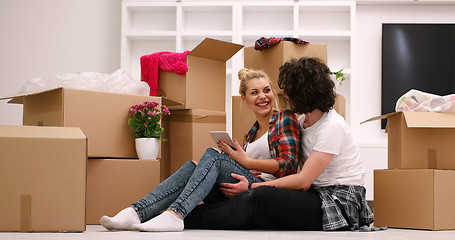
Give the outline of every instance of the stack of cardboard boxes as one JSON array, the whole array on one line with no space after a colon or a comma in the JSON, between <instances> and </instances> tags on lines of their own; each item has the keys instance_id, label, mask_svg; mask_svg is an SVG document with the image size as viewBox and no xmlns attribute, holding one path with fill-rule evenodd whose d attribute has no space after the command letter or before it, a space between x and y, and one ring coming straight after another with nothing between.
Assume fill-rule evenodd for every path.
<instances>
[{"instance_id":1,"label":"stack of cardboard boxes","mask_svg":"<svg viewBox=\"0 0 455 240\"><path fill-rule=\"evenodd\" d=\"M23 104L23 122L25 126L0 126L0 151L3 155L0 162L0 188L1 194L0 215L5 216L0 219L0 231L42 231L75 232L85 231L86 224L99 224L100 217L104 215L112 216L122 209L143 197L188 160L199 160L206 148L214 145L209 134L210 130L226 130L225 108L226 61L244 46L211 39L206 39L189 53L187 58L188 72L184 77L174 73L159 71L159 97L153 97L62 88L15 94L0 99L13 99L9 102ZM155 160L138 160L134 144L134 133L127 123L129 107L145 101L154 101L171 109L171 115L162 120L161 124L166 130L163 137L169 140L161 143L159 157Z\"/></svg>"},{"instance_id":2,"label":"stack of cardboard boxes","mask_svg":"<svg viewBox=\"0 0 455 240\"><path fill-rule=\"evenodd\" d=\"M455 205L453 201L455 197L455 154L454 150L455 140L455 114L449 113L421 112L398 112L372 118L364 122L387 118L388 146L388 170L374 170L374 203L375 225L397 228L403 228L437 230L455 229Z\"/></svg>"},{"instance_id":3,"label":"stack of cardboard boxes","mask_svg":"<svg viewBox=\"0 0 455 240\"><path fill-rule=\"evenodd\" d=\"M12 98L10 103L23 103L23 126L2 126L0 150L7 155L1 159L2 182L1 191L7 194L2 194L1 215L10 217L1 219L0 231L85 231L85 224L99 224L99 219L103 214L111 215L147 194L153 187L159 184L162 168L159 160L137 160L134 143L134 134L127 124L129 106L147 101L155 101L161 104L173 104L173 101L163 98L61 88L17 94L3 98ZM166 157L167 145L162 143L160 159Z\"/></svg>"},{"instance_id":4,"label":"stack of cardboard boxes","mask_svg":"<svg viewBox=\"0 0 455 240\"><path fill-rule=\"evenodd\" d=\"M217 131L226 130L226 116L225 109L226 105L225 101L226 93L226 61L228 60L243 47L242 45L206 38L192 50L188 53L186 61L188 68L188 72L183 76L170 72L159 71L158 90L158 94L182 103L181 105L171 107L171 112L169 124L170 133L169 131L170 158L165 167L166 171L163 175L164 178L168 177L189 160L199 161L206 149L215 145L209 133L211 131Z\"/></svg>"}]
</instances>

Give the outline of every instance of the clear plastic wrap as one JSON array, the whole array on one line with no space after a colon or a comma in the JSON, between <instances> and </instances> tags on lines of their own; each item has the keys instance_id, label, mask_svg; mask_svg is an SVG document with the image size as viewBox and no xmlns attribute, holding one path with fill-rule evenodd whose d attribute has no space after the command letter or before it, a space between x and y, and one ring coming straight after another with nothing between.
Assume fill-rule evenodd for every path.
<instances>
[{"instance_id":1,"label":"clear plastic wrap","mask_svg":"<svg viewBox=\"0 0 455 240\"><path fill-rule=\"evenodd\" d=\"M150 91L148 84L135 79L129 73L119 68L118 70L110 74L105 73L87 72L63 74L55 74L45 78L33 78L27 81L21 88L21 92L36 91L50 89L59 87L80 89L96 91L120 93L125 94L141 95L148 96Z\"/></svg>"},{"instance_id":2,"label":"clear plastic wrap","mask_svg":"<svg viewBox=\"0 0 455 240\"><path fill-rule=\"evenodd\" d=\"M455 112L455 94L445 95L447 96L441 96L420 91L418 90L412 89L399 98L396 104L396 112L450 112Z\"/></svg>"}]
</instances>

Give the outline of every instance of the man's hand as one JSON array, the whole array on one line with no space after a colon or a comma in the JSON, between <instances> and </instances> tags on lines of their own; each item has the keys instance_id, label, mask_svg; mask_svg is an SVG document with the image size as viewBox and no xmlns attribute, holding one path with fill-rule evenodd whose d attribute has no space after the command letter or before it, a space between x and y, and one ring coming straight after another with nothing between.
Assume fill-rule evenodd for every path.
<instances>
[{"instance_id":1,"label":"man's hand","mask_svg":"<svg viewBox=\"0 0 455 240\"><path fill-rule=\"evenodd\" d=\"M244 176L237 174L232 173L231 176L234 178L239 180L239 182L237 183L220 183L222 193L229 198L235 197L236 196L248 190L248 186L249 182L248 181Z\"/></svg>"}]
</instances>

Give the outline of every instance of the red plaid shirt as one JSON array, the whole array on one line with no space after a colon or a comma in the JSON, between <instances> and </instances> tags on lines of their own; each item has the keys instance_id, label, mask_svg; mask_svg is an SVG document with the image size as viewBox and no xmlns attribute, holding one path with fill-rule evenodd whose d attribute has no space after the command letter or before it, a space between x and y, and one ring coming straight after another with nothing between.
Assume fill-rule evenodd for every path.
<instances>
[{"instance_id":1,"label":"red plaid shirt","mask_svg":"<svg viewBox=\"0 0 455 240\"><path fill-rule=\"evenodd\" d=\"M275 110L269 122L269 130L268 141L271 157L277 161L279 165L279 170L273 174L276 178L296 173L298 167L298 163L300 159L300 140L300 126L294 114L285 109L280 111ZM258 122L255 122L251 129L245 136L243 140L243 145L245 151L246 149L246 143L251 141L255 135L259 127Z\"/></svg>"}]
</instances>

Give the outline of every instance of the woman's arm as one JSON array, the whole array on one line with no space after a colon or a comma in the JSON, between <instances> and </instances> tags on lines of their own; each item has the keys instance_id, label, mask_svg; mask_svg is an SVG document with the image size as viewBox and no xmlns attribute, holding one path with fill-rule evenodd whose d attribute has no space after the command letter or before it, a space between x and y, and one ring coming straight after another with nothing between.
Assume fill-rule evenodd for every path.
<instances>
[{"instance_id":1,"label":"woman's arm","mask_svg":"<svg viewBox=\"0 0 455 240\"><path fill-rule=\"evenodd\" d=\"M300 129L300 125L297 120L294 114L289 111L290 110L285 109L280 113L278 123L275 127L274 132L276 133L272 137L272 141L277 143L275 147L276 155L274 158L277 163L278 163L279 167L277 172L273 173L277 178L296 173L298 168L301 152Z\"/></svg>"},{"instance_id":2,"label":"woman's arm","mask_svg":"<svg viewBox=\"0 0 455 240\"><path fill-rule=\"evenodd\" d=\"M272 143L268 143L273 146L272 153L273 158L269 159L254 159L249 157L240 146L238 142L234 139L234 144L236 144L236 150L234 150L226 144L221 142L219 147L233 159L246 168L253 169L263 172L274 174L276 177L280 177L291 174L296 173L300 154L300 134L299 129L300 127L298 122L294 115L288 110L283 110L277 115L273 126L269 129L271 132Z\"/></svg>"}]
</instances>

